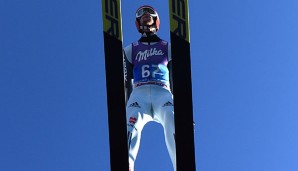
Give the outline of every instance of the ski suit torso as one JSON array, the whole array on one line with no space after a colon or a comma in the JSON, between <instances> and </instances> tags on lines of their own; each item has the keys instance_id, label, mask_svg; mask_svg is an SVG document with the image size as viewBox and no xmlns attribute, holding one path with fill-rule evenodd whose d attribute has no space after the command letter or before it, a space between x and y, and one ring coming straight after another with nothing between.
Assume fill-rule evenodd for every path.
<instances>
[{"instance_id":1,"label":"ski suit torso","mask_svg":"<svg viewBox=\"0 0 298 171\"><path fill-rule=\"evenodd\" d=\"M133 43L132 46L132 58L133 70L134 82L134 86L139 86L147 84L154 84L169 88L170 83L169 82L169 71L167 67L168 61L169 61L168 54L168 44L166 41L160 40L160 41L152 45L146 45L139 41Z\"/></svg>"}]
</instances>

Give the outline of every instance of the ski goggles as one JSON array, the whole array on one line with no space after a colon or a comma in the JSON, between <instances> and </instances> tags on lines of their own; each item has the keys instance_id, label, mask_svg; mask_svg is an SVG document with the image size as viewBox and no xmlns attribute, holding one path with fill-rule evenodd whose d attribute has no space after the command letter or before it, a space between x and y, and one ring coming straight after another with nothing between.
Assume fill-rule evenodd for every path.
<instances>
[{"instance_id":1,"label":"ski goggles","mask_svg":"<svg viewBox=\"0 0 298 171\"><path fill-rule=\"evenodd\" d=\"M151 15L153 17L157 17L157 14L154 9L153 9L149 7L143 7L139 9L136 13L136 18L142 17L143 15L147 13Z\"/></svg>"}]
</instances>

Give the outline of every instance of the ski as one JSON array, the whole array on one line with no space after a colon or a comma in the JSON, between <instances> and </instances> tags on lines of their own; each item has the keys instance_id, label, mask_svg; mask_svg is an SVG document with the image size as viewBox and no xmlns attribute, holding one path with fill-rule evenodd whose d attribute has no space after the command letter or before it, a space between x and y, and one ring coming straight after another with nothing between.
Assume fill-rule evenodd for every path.
<instances>
[{"instance_id":1,"label":"ski","mask_svg":"<svg viewBox=\"0 0 298 171\"><path fill-rule=\"evenodd\" d=\"M123 68L122 35L122 27L121 4L121 0L102 0L103 23L104 41L105 61L106 77L106 89L107 93L108 113L109 133L110 155L110 163L111 171L120 171L118 170L127 171L128 169L128 154L127 139L126 118L125 101Z\"/></svg>"},{"instance_id":2,"label":"ski","mask_svg":"<svg viewBox=\"0 0 298 171\"><path fill-rule=\"evenodd\" d=\"M173 86L174 102L175 124L176 155L177 163L177 171L186 171L184 170L192 171L196 171L195 158L194 135L193 117L192 94L191 72L190 49L189 19L188 8L188 0L169 0L170 31L171 46L173 75Z\"/></svg>"}]
</instances>

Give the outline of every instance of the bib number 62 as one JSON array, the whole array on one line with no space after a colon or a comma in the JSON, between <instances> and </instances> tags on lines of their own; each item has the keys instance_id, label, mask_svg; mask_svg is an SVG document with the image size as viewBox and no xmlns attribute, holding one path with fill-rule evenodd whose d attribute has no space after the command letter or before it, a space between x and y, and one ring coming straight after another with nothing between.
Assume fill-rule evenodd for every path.
<instances>
[{"instance_id":1,"label":"bib number 62","mask_svg":"<svg viewBox=\"0 0 298 171\"><path fill-rule=\"evenodd\" d=\"M164 74L159 71L161 71L159 67L159 65L150 65L152 66L148 65L143 65L142 68L142 78L146 78L152 75L153 78L157 77L155 76L158 75L162 76Z\"/></svg>"}]
</instances>

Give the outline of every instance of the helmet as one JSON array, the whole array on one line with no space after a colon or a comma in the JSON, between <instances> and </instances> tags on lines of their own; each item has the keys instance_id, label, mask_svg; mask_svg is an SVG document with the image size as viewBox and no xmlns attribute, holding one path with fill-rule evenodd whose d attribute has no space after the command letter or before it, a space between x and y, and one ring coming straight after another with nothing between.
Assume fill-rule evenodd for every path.
<instances>
[{"instance_id":1,"label":"helmet","mask_svg":"<svg viewBox=\"0 0 298 171\"><path fill-rule=\"evenodd\" d=\"M155 28L155 31L158 31L160 25L160 21L157 11L152 7L148 5L144 5L140 7L139 7L136 12L136 16L134 17L136 17L135 22L137 29L140 33L141 33L145 32L143 31L149 28ZM145 26L145 27L140 24L140 19L144 14L148 13L152 16L154 20L154 24L150 26Z\"/></svg>"}]
</instances>

